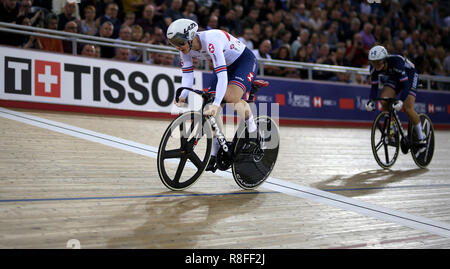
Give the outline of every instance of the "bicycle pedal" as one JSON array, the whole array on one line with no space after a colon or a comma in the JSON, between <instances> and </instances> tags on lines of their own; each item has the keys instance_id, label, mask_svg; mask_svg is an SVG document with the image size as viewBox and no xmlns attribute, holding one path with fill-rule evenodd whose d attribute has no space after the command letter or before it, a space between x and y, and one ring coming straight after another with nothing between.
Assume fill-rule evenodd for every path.
<instances>
[{"instance_id":1,"label":"bicycle pedal","mask_svg":"<svg viewBox=\"0 0 450 269\"><path fill-rule=\"evenodd\" d=\"M409 147L404 139L402 137L400 144L402 153L405 154L407 154L409 151Z\"/></svg>"}]
</instances>

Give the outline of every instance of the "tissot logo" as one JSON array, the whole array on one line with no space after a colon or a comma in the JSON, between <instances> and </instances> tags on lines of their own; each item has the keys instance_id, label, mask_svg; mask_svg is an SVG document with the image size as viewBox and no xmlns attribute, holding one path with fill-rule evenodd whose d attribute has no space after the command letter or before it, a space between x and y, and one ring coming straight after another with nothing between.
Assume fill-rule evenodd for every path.
<instances>
[{"instance_id":1,"label":"tissot logo","mask_svg":"<svg viewBox=\"0 0 450 269\"><path fill-rule=\"evenodd\" d=\"M140 106L147 105L151 96L153 102L162 107L167 107L171 105L174 98L175 87L173 79L165 74L154 74L149 78L145 73L138 71L134 71L128 74L123 70L115 68L102 68L94 66L38 60L25 59L5 56L5 93L44 97L63 98L62 94L61 85L65 85L65 100L72 94L71 100L78 100L100 102L103 100L110 104L119 104L128 101L135 105ZM83 81L87 79L92 83L87 87L82 87ZM164 91L160 90L160 85L166 85L167 90ZM68 89L73 89L73 94L68 93ZM87 91L92 91L88 95ZM34 93L32 89L34 86Z\"/></svg>"},{"instance_id":2,"label":"tissot logo","mask_svg":"<svg viewBox=\"0 0 450 269\"><path fill-rule=\"evenodd\" d=\"M36 60L35 63L35 96L59 97L61 96L60 83L60 63Z\"/></svg>"},{"instance_id":3,"label":"tissot logo","mask_svg":"<svg viewBox=\"0 0 450 269\"><path fill-rule=\"evenodd\" d=\"M12 57L5 57L5 93L9 93L29 95L31 94L32 85L31 80L31 60Z\"/></svg>"}]
</instances>

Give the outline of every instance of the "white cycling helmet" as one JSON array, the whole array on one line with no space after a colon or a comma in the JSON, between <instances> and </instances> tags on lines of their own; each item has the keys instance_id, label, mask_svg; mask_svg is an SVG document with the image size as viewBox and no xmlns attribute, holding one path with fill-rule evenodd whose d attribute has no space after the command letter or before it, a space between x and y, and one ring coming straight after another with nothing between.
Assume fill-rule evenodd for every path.
<instances>
[{"instance_id":1,"label":"white cycling helmet","mask_svg":"<svg viewBox=\"0 0 450 269\"><path fill-rule=\"evenodd\" d=\"M191 41L195 38L198 28L198 24L192 20L186 19L179 19L170 24L167 30L167 34L166 35L168 40L172 45L177 46L182 46L187 42Z\"/></svg>"},{"instance_id":2,"label":"white cycling helmet","mask_svg":"<svg viewBox=\"0 0 450 269\"><path fill-rule=\"evenodd\" d=\"M376 61L385 59L388 55L387 50L382 46L376 45L378 46L375 46L370 49L368 57L369 61Z\"/></svg>"}]
</instances>

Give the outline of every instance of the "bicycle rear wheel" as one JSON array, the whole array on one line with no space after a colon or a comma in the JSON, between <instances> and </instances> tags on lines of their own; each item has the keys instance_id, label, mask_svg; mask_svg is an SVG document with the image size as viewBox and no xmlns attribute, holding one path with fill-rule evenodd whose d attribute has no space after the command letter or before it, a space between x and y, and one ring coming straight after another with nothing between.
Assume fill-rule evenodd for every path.
<instances>
[{"instance_id":1,"label":"bicycle rear wheel","mask_svg":"<svg viewBox=\"0 0 450 269\"><path fill-rule=\"evenodd\" d=\"M236 134L234 152L236 159L232 165L232 171L235 182L243 189L255 189L265 181L270 174L274 167L277 159L279 148L280 138L278 125L270 117L264 116L260 116L255 119L261 139L259 144L252 152L246 153L240 152L245 141L245 128L239 128Z\"/></svg>"},{"instance_id":2,"label":"bicycle rear wheel","mask_svg":"<svg viewBox=\"0 0 450 269\"><path fill-rule=\"evenodd\" d=\"M390 115L387 111L382 111L376 118L372 126L371 135L371 139L372 151L376 161L381 168L388 168L394 165L398 157L399 151L399 127L394 119Z\"/></svg>"},{"instance_id":3,"label":"bicycle rear wheel","mask_svg":"<svg viewBox=\"0 0 450 269\"><path fill-rule=\"evenodd\" d=\"M209 123L200 112L195 112L191 111L182 114L172 121L166 130L161 140L159 147L157 161L157 165L159 176L164 185L172 190L182 190L187 188L196 182L203 172L210 159L212 144L212 130Z\"/></svg>"},{"instance_id":4,"label":"bicycle rear wheel","mask_svg":"<svg viewBox=\"0 0 450 269\"><path fill-rule=\"evenodd\" d=\"M408 129L408 134L412 134L411 138L412 142L411 153L413 159L417 166L424 168L428 166L432 159L434 154L434 147L435 143L434 136L434 128L431 119L425 114L421 113L419 116L421 121L423 133L427 144L426 151L419 153L417 145L418 137L411 123Z\"/></svg>"}]
</instances>

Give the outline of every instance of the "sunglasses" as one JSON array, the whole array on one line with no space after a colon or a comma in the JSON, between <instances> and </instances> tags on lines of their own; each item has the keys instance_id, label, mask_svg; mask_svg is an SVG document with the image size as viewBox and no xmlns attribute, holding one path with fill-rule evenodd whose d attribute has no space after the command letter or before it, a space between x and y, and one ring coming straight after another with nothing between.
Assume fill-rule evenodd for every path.
<instances>
[{"instance_id":1,"label":"sunglasses","mask_svg":"<svg viewBox=\"0 0 450 269\"><path fill-rule=\"evenodd\" d=\"M383 60L371 60L373 61L368 61L374 66L379 66L385 61Z\"/></svg>"},{"instance_id":2,"label":"sunglasses","mask_svg":"<svg viewBox=\"0 0 450 269\"><path fill-rule=\"evenodd\" d=\"M182 34L176 34L176 35L169 40L168 40L170 44L176 47L180 47L185 45L187 42L187 41L186 37L181 35Z\"/></svg>"}]
</instances>

